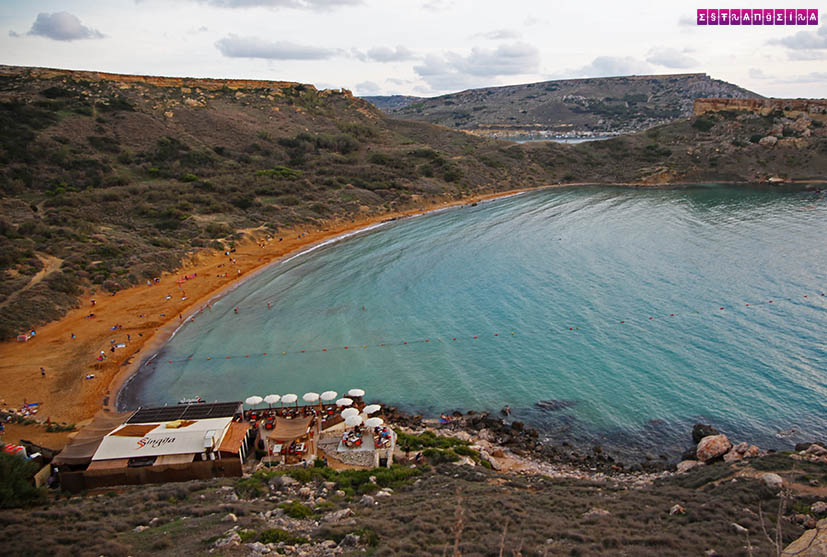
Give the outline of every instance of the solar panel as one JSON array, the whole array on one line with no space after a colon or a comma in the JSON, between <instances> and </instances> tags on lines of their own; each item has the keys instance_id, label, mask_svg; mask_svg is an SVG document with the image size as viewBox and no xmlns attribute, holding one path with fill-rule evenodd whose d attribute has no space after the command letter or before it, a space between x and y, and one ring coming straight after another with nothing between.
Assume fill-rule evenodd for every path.
<instances>
[{"instance_id":1,"label":"solar panel","mask_svg":"<svg viewBox=\"0 0 827 557\"><path fill-rule=\"evenodd\" d=\"M140 407L126 422L130 424L164 422L182 419L202 419L211 418L230 417L242 412L242 402L202 403L180 404L162 407L146 408Z\"/></svg>"}]
</instances>

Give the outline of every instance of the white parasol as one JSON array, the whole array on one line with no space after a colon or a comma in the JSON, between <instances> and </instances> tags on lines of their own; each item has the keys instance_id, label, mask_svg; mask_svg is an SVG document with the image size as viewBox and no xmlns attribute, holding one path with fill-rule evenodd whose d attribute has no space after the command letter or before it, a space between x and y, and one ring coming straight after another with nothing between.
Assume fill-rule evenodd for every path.
<instances>
[{"instance_id":1,"label":"white parasol","mask_svg":"<svg viewBox=\"0 0 827 557\"><path fill-rule=\"evenodd\" d=\"M341 398L336 401L336 405L339 406L350 406L353 404L353 400L349 398Z\"/></svg>"},{"instance_id":2,"label":"white parasol","mask_svg":"<svg viewBox=\"0 0 827 557\"><path fill-rule=\"evenodd\" d=\"M297 402L298 398L299 397L295 394L286 394L281 397L281 402L289 404Z\"/></svg>"},{"instance_id":3,"label":"white parasol","mask_svg":"<svg viewBox=\"0 0 827 557\"><path fill-rule=\"evenodd\" d=\"M272 407L272 404L279 402L280 398L281 398L280 395L276 394L270 394L266 396L265 396L263 400L265 402Z\"/></svg>"},{"instance_id":4,"label":"white parasol","mask_svg":"<svg viewBox=\"0 0 827 557\"><path fill-rule=\"evenodd\" d=\"M381 405L377 404L370 404L372 405L367 405L363 410L364 413L369 415L374 413L380 410L381 409Z\"/></svg>"},{"instance_id":5,"label":"white parasol","mask_svg":"<svg viewBox=\"0 0 827 557\"><path fill-rule=\"evenodd\" d=\"M359 410L355 408L345 408L341 413L342 417L346 419L346 418L359 415Z\"/></svg>"},{"instance_id":6,"label":"white parasol","mask_svg":"<svg viewBox=\"0 0 827 557\"><path fill-rule=\"evenodd\" d=\"M303 395L302 398L305 402L309 402L311 403L316 402L319 400L320 396L318 393L312 392L308 392Z\"/></svg>"},{"instance_id":7,"label":"white parasol","mask_svg":"<svg viewBox=\"0 0 827 557\"><path fill-rule=\"evenodd\" d=\"M256 395L248 397L245 401L245 403L250 406L255 406L259 404L263 401L263 398L259 396Z\"/></svg>"},{"instance_id":8,"label":"white parasol","mask_svg":"<svg viewBox=\"0 0 827 557\"><path fill-rule=\"evenodd\" d=\"M351 397L361 397L365 395L365 391L361 389L355 388L354 389L350 389L347 394Z\"/></svg>"},{"instance_id":9,"label":"white parasol","mask_svg":"<svg viewBox=\"0 0 827 557\"><path fill-rule=\"evenodd\" d=\"M322 401L330 401L335 399L338 395L338 393L334 391L326 391L322 393L321 393L320 397Z\"/></svg>"},{"instance_id":10,"label":"white parasol","mask_svg":"<svg viewBox=\"0 0 827 557\"><path fill-rule=\"evenodd\" d=\"M382 425L384 423L382 418L378 417L372 417L365 420L365 425L369 427L378 427Z\"/></svg>"},{"instance_id":11,"label":"white parasol","mask_svg":"<svg viewBox=\"0 0 827 557\"><path fill-rule=\"evenodd\" d=\"M346 418L345 423L347 426L352 427L357 426L362 424L362 417L358 415L354 415L356 416L350 416Z\"/></svg>"}]
</instances>

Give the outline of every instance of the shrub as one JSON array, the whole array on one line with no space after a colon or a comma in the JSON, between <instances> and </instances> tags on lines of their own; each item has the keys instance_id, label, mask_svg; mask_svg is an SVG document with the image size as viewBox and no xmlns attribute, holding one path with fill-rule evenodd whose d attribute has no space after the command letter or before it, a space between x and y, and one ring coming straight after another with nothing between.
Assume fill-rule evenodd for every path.
<instances>
[{"instance_id":1,"label":"shrub","mask_svg":"<svg viewBox=\"0 0 827 557\"><path fill-rule=\"evenodd\" d=\"M256 176L262 176L276 178L296 178L302 176L303 171L291 169L283 166L277 166L271 169L260 170L256 172Z\"/></svg>"},{"instance_id":2,"label":"shrub","mask_svg":"<svg viewBox=\"0 0 827 557\"><path fill-rule=\"evenodd\" d=\"M699 117L693 122L692 127L702 132L707 132L716 124L713 120L703 117Z\"/></svg>"},{"instance_id":3,"label":"shrub","mask_svg":"<svg viewBox=\"0 0 827 557\"><path fill-rule=\"evenodd\" d=\"M10 508L28 506L43 503L46 495L42 489L35 488L31 479L38 470L38 465L19 456L0 452L0 508Z\"/></svg>"},{"instance_id":4,"label":"shrub","mask_svg":"<svg viewBox=\"0 0 827 557\"><path fill-rule=\"evenodd\" d=\"M295 501L282 504L278 507L284 510L286 515L292 518L297 519L309 518L314 516L314 511L302 503Z\"/></svg>"}]
</instances>

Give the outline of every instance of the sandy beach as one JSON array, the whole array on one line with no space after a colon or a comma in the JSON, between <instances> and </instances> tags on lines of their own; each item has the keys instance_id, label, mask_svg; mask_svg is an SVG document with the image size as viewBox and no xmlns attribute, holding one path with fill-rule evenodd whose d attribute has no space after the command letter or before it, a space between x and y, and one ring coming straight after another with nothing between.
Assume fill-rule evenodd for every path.
<instances>
[{"instance_id":1,"label":"sandy beach","mask_svg":"<svg viewBox=\"0 0 827 557\"><path fill-rule=\"evenodd\" d=\"M156 352L185 319L198 318L197 311L229 289L235 287L272 263L318 244L390 219L398 219L425 212L513 195L527 190L521 189L469 197L454 201L434 200L423 202L416 209L353 220L329 222L321 228L300 227L281 231L269 240L265 230L249 230L230 255L214 250L202 250L187 256L177 270L160 276L160 284L135 286L112 295L104 292L86 293L80 298L79 307L58 320L36 328L36 336L27 342L6 341L0 344L0 378L3 386L0 392L0 405L4 409L20 408L26 403L40 403L35 420L84 425L102 406L113 410L117 391L144 360ZM14 426L8 428L4 437L9 442L25 438L56 449L66 443L67 434L49 434L37 426Z\"/></svg>"}]
</instances>

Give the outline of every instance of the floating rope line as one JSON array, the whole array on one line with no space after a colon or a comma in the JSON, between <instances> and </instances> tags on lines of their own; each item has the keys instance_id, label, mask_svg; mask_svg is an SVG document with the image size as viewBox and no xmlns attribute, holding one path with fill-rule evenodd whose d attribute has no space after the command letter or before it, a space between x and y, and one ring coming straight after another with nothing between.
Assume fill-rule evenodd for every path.
<instances>
[{"instance_id":1,"label":"floating rope line","mask_svg":"<svg viewBox=\"0 0 827 557\"><path fill-rule=\"evenodd\" d=\"M196 358L192 356L178 359L166 359L161 362L169 364L196 361L204 361L259 358L274 356L285 356L293 354L309 354L348 350L366 350L370 348L396 348L413 344L444 343L448 344L465 341L474 341L483 338L505 337L514 337L518 335L516 330L502 336L499 332L483 334L459 336L452 336L373 343L350 344L334 347L329 347L294 349L271 352L263 352L202 357ZM814 300L820 300L826 296L824 292L812 295L803 295L803 297L775 298L757 302L746 303L736 306L720 306L716 309L703 312L715 315L737 307L753 308L765 306L776 305L780 302L793 302L806 300L812 304ZM687 312L652 315L635 320L624 319L612 321L616 324L646 323L650 321L675 319L685 315L703 315L699 310ZM543 331L534 330L521 331L521 334L556 333L575 332L583 330L580 326L567 326ZM157 365L160 360L149 360L143 365Z\"/></svg>"}]
</instances>

